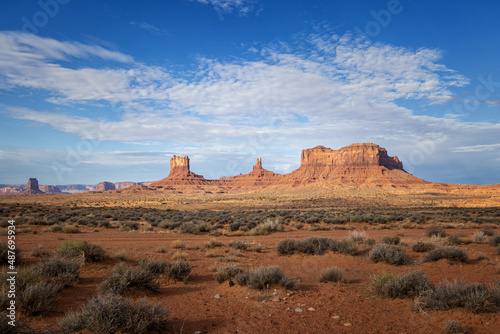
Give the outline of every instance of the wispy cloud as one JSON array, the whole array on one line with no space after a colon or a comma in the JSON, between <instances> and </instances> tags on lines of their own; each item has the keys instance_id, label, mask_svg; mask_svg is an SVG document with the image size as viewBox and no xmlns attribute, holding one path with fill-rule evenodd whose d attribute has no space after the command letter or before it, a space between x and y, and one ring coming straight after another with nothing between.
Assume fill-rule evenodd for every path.
<instances>
[{"instance_id":1,"label":"wispy cloud","mask_svg":"<svg viewBox=\"0 0 500 334\"><path fill-rule=\"evenodd\" d=\"M496 143L498 144L489 144L481 145L465 146L457 147L452 151L457 152L467 153L472 152L479 152L494 151L500 149L500 143Z\"/></svg>"},{"instance_id":2,"label":"wispy cloud","mask_svg":"<svg viewBox=\"0 0 500 334\"><path fill-rule=\"evenodd\" d=\"M235 13L243 16L247 15L255 9L256 0L188 0L191 1L196 2L204 4L213 6L215 10L224 13Z\"/></svg>"},{"instance_id":3,"label":"wispy cloud","mask_svg":"<svg viewBox=\"0 0 500 334\"><path fill-rule=\"evenodd\" d=\"M164 29L159 28L151 24L145 22L139 21L132 21L128 23L132 24L130 25L136 26L140 28L148 31L153 34L158 35L168 35L168 31Z\"/></svg>"}]
</instances>

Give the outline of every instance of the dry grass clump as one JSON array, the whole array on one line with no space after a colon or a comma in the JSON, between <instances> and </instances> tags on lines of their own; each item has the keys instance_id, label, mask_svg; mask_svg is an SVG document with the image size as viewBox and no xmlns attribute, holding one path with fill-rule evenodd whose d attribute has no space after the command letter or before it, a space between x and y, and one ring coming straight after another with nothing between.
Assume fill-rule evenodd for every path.
<instances>
[{"instance_id":1,"label":"dry grass clump","mask_svg":"<svg viewBox=\"0 0 500 334\"><path fill-rule=\"evenodd\" d=\"M392 236L394 237L388 236L383 236L380 241L381 243L391 245L398 245L400 242L400 238L397 236Z\"/></svg>"},{"instance_id":2,"label":"dry grass clump","mask_svg":"<svg viewBox=\"0 0 500 334\"><path fill-rule=\"evenodd\" d=\"M428 252L436 248L436 245L432 243L428 242L423 242L419 241L412 246L412 250L415 252Z\"/></svg>"},{"instance_id":3,"label":"dry grass clump","mask_svg":"<svg viewBox=\"0 0 500 334\"><path fill-rule=\"evenodd\" d=\"M135 333L139 334L164 332L169 318L169 311L159 304L150 304L145 297L133 304L128 300L118 295L99 295L94 297L78 312L69 312L60 320L59 325L63 332L78 332L85 331L91 333Z\"/></svg>"},{"instance_id":4,"label":"dry grass clump","mask_svg":"<svg viewBox=\"0 0 500 334\"><path fill-rule=\"evenodd\" d=\"M249 247L249 243L241 241L234 241L229 244L231 247L237 250L245 250Z\"/></svg>"},{"instance_id":5,"label":"dry grass clump","mask_svg":"<svg viewBox=\"0 0 500 334\"><path fill-rule=\"evenodd\" d=\"M385 262L392 265L407 265L413 263L412 258L408 255L406 253L403 247L395 245L381 244L377 244L369 253L369 259L376 263L381 262Z\"/></svg>"},{"instance_id":6,"label":"dry grass clump","mask_svg":"<svg viewBox=\"0 0 500 334\"><path fill-rule=\"evenodd\" d=\"M17 294L17 304L23 312L33 315L38 315L50 309L53 305L56 298L62 290L63 285L54 283L41 282L39 283L27 285L24 289Z\"/></svg>"},{"instance_id":7,"label":"dry grass clump","mask_svg":"<svg viewBox=\"0 0 500 334\"><path fill-rule=\"evenodd\" d=\"M110 276L103 280L99 288L103 292L115 294L120 294L124 293L126 289L133 288L143 289L155 292L159 292L159 285L156 279L157 275L146 268L142 267L135 269L129 268L125 263L118 263L113 269Z\"/></svg>"},{"instance_id":8,"label":"dry grass clump","mask_svg":"<svg viewBox=\"0 0 500 334\"><path fill-rule=\"evenodd\" d=\"M73 225L64 225L66 226L62 227L62 232L65 233L80 233L81 231L79 230L77 226Z\"/></svg>"},{"instance_id":9,"label":"dry grass clump","mask_svg":"<svg viewBox=\"0 0 500 334\"><path fill-rule=\"evenodd\" d=\"M210 240L210 241L205 243L205 247L209 249L211 249L219 247L223 247L225 246L224 243L221 242L214 238Z\"/></svg>"},{"instance_id":10,"label":"dry grass clump","mask_svg":"<svg viewBox=\"0 0 500 334\"><path fill-rule=\"evenodd\" d=\"M179 239L174 241L173 241L171 245L173 249L186 249L187 247L187 243L184 241Z\"/></svg>"},{"instance_id":11,"label":"dry grass clump","mask_svg":"<svg viewBox=\"0 0 500 334\"><path fill-rule=\"evenodd\" d=\"M472 241L475 243L481 244L486 242L487 236L483 231L476 231L472 236Z\"/></svg>"},{"instance_id":12,"label":"dry grass clump","mask_svg":"<svg viewBox=\"0 0 500 334\"><path fill-rule=\"evenodd\" d=\"M267 267L261 266L260 268L252 270L245 271L237 274L234 278L239 285L246 286L253 289L263 290L267 290L274 285L279 285L287 289L295 289L298 285L298 281L294 279L287 277L281 269L277 266L271 266Z\"/></svg>"},{"instance_id":13,"label":"dry grass clump","mask_svg":"<svg viewBox=\"0 0 500 334\"><path fill-rule=\"evenodd\" d=\"M73 261L61 258L55 257L56 258L51 258L46 261L37 264L32 266L32 270L36 273L44 277L45 281L57 284L61 284L65 286L70 286L78 280L80 271L80 265Z\"/></svg>"},{"instance_id":14,"label":"dry grass clump","mask_svg":"<svg viewBox=\"0 0 500 334\"><path fill-rule=\"evenodd\" d=\"M186 282L191 273L192 269L192 265L191 264L188 260L180 259L170 265L168 269L168 276L173 279Z\"/></svg>"},{"instance_id":15,"label":"dry grass clump","mask_svg":"<svg viewBox=\"0 0 500 334\"><path fill-rule=\"evenodd\" d=\"M488 245L495 246L499 246L500 244L500 234L498 234L491 236L491 237L488 243L490 244Z\"/></svg>"},{"instance_id":16,"label":"dry grass clump","mask_svg":"<svg viewBox=\"0 0 500 334\"><path fill-rule=\"evenodd\" d=\"M301 253L313 255L321 255L329 251L335 251L343 254L356 255L360 253L355 241L351 238L338 241L331 238L321 237L316 237L312 236L302 240L288 239L284 239L277 243L276 248L278 255L289 255L297 253Z\"/></svg>"},{"instance_id":17,"label":"dry grass clump","mask_svg":"<svg viewBox=\"0 0 500 334\"><path fill-rule=\"evenodd\" d=\"M461 322L457 320L447 320L443 325L442 329L445 334L465 334L469 333L469 329Z\"/></svg>"},{"instance_id":18,"label":"dry grass clump","mask_svg":"<svg viewBox=\"0 0 500 334\"><path fill-rule=\"evenodd\" d=\"M435 226L431 226L426 229L426 236L429 237L436 236L441 238L446 237L446 233L443 228L439 227L434 225Z\"/></svg>"},{"instance_id":19,"label":"dry grass clump","mask_svg":"<svg viewBox=\"0 0 500 334\"><path fill-rule=\"evenodd\" d=\"M321 282L339 282L343 281L344 277L344 273L341 269L336 267L332 267L324 270L320 273L319 280Z\"/></svg>"},{"instance_id":20,"label":"dry grass clump","mask_svg":"<svg viewBox=\"0 0 500 334\"><path fill-rule=\"evenodd\" d=\"M52 255L52 251L51 251L47 248L45 246L39 245L32 249L30 255L34 257L41 257L39 258L49 257Z\"/></svg>"},{"instance_id":21,"label":"dry grass clump","mask_svg":"<svg viewBox=\"0 0 500 334\"><path fill-rule=\"evenodd\" d=\"M279 232L283 231L283 227L281 223L278 219L272 219L268 218L266 222L258 226L257 226L250 231L250 235L254 236L261 235L265 235L269 234L273 232Z\"/></svg>"},{"instance_id":22,"label":"dry grass clump","mask_svg":"<svg viewBox=\"0 0 500 334\"><path fill-rule=\"evenodd\" d=\"M423 257L423 262L433 262L437 261L441 259L447 259L451 261L466 262L468 258L468 255L466 251L460 248L456 247L445 247L437 249L431 251Z\"/></svg>"},{"instance_id":23,"label":"dry grass clump","mask_svg":"<svg viewBox=\"0 0 500 334\"><path fill-rule=\"evenodd\" d=\"M178 251L171 257L175 260L184 259L182 260L187 260L188 258L188 254L185 252L180 252Z\"/></svg>"},{"instance_id":24,"label":"dry grass clump","mask_svg":"<svg viewBox=\"0 0 500 334\"><path fill-rule=\"evenodd\" d=\"M226 281L232 280L237 275L244 272L243 268L232 266L224 266L217 268L217 272L214 275L214 279L216 279L218 283L222 283Z\"/></svg>"},{"instance_id":25,"label":"dry grass clump","mask_svg":"<svg viewBox=\"0 0 500 334\"><path fill-rule=\"evenodd\" d=\"M367 237L367 236L366 232L362 231L351 231L349 234L349 239L356 243L356 244L360 244L364 243L364 242Z\"/></svg>"}]
</instances>

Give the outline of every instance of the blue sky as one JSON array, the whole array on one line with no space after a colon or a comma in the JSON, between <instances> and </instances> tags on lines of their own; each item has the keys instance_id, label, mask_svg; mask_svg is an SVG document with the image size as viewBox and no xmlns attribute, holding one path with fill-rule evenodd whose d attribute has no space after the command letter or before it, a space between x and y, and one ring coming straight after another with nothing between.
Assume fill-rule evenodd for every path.
<instances>
[{"instance_id":1,"label":"blue sky","mask_svg":"<svg viewBox=\"0 0 500 334\"><path fill-rule=\"evenodd\" d=\"M496 1L444 1L210 0L118 1L42 0L38 1L3 1L0 13L0 183L25 183L29 177L37 177L41 184L59 184L157 180L167 176L171 155L190 155L192 171L210 178L250 172L256 158L263 158L264 168L286 174L299 167L301 149L322 145L336 149L358 142L375 142L402 160L407 171L428 181L479 184L500 183L500 28L498 18L500 4Z\"/></svg>"}]
</instances>

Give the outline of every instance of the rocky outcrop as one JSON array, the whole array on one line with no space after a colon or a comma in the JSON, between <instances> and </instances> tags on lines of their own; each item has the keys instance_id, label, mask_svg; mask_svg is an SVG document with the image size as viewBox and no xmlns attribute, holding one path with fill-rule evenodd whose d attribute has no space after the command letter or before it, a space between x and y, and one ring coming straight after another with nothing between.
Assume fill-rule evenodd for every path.
<instances>
[{"instance_id":1,"label":"rocky outcrop","mask_svg":"<svg viewBox=\"0 0 500 334\"><path fill-rule=\"evenodd\" d=\"M101 191L116 190L114 183L103 181L105 182L101 182L95 186L95 191Z\"/></svg>"},{"instance_id":2,"label":"rocky outcrop","mask_svg":"<svg viewBox=\"0 0 500 334\"><path fill-rule=\"evenodd\" d=\"M39 188L42 192L49 194L60 194L62 193L59 187L51 185L40 185Z\"/></svg>"},{"instance_id":3,"label":"rocky outcrop","mask_svg":"<svg viewBox=\"0 0 500 334\"><path fill-rule=\"evenodd\" d=\"M257 159L252 171L247 174L235 176L234 178L230 179L229 184L233 185L242 186L265 186L269 185L276 184L283 180L283 175L277 174L271 171L267 170L262 167L262 159Z\"/></svg>"},{"instance_id":4,"label":"rocky outcrop","mask_svg":"<svg viewBox=\"0 0 500 334\"><path fill-rule=\"evenodd\" d=\"M26 194L42 194L45 192L42 192L39 188L38 180L35 178L30 178L28 181L26 189L21 193Z\"/></svg>"},{"instance_id":5,"label":"rocky outcrop","mask_svg":"<svg viewBox=\"0 0 500 334\"><path fill-rule=\"evenodd\" d=\"M126 188L134 186L141 185L141 183L131 182L115 182L114 185L116 190L120 190Z\"/></svg>"},{"instance_id":6,"label":"rocky outcrop","mask_svg":"<svg viewBox=\"0 0 500 334\"><path fill-rule=\"evenodd\" d=\"M170 173L168 177L156 182L149 185L154 188L175 185L203 185L213 183L211 180L207 180L201 175L196 174L190 171L189 157L187 156L182 157L174 155L173 156L170 161Z\"/></svg>"}]
</instances>

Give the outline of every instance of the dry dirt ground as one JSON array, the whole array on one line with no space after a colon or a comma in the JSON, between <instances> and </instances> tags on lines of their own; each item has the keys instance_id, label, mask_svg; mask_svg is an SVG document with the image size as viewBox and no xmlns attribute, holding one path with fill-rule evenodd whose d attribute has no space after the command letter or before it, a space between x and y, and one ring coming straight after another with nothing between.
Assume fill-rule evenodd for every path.
<instances>
[{"instance_id":1,"label":"dry dirt ground","mask_svg":"<svg viewBox=\"0 0 500 334\"><path fill-rule=\"evenodd\" d=\"M389 229L378 229L354 222L349 225L378 242L382 236L400 236L408 254L416 260L416 264L400 266L371 262L367 255L352 256L329 252L323 255L296 255L279 256L275 249L277 243L285 238L302 239L309 236L321 236L341 239L349 236L350 230L311 231L288 228L284 231L261 236L217 236L223 247L207 249L204 244L215 237L207 235L181 234L158 228L126 232L118 229L79 227L81 233L44 232L46 226L17 226L21 229L29 228L31 233L18 234L17 246L20 250L21 267L41 260L29 255L32 249L40 245L54 251L64 241L86 240L101 245L111 257L107 261L83 265L78 283L64 289L52 310L40 316L22 316L37 333L47 329L57 333L59 321L68 310L77 310L96 294L99 285L121 259L133 267L142 259L165 259L172 263L175 252L183 252L194 268L186 283L161 279L160 293L138 290L127 291L125 296L134 300L145 296L151 301L159 303L171 311L168 332L177 333L314 333L441 333L443 324L449 320L460 320L475 333L500 333L500 318L497 312L475 314L465 309L457 308L446 311L415 311L413 300L384 298L370 294L368 287L372 275L384 272L399 274L422 269L435 284L444 280L464 279L468 281L491 284L500 278L500 259L495 246L472 243L458 246L468 251L469 259L466 263L455 263L444 260L428 263L420 262L424 253L414 253L410 246L420 240L429 241L424 229L403 229L400 223ZM4 196L1 200L4 204L23 203L54 207L115 206L196 209L273 208L277 207L300 208L332 206L355 207L363 204L377 207L402 205L398 210L405 211L407 206L437 206L445 204L452 206L463 200L466 206L492 201L493 210L498 213L497 194L477 196L462 194L445 195L441 193L397 196L397 194L362 190L364 196L339 196L340 192L327 196L298 191L289 198L277 191L270 194L217 195L213 194L128 194L121 197L118 193L102 194L42 196ZM230 287L227 282L220 284L213 278L214 270L225 265L233 265L245 268L256 268L262 265L276 265L282 268L286 275L300 280L299 288L293 291L273 287L267 291L252 290L238 285ZM345 271L345 281L341 283L319 283L318 278L321 271L330 267L338 267ZM479 228L446 228L448 234L459 234L469 239ZM237 251L228 245L237 240L248 242L251 246L246 250ZM172 243L177 240L185 241L188 248L180 250L172 248ZM497 224L495 231L499 235L500 230ZM297 307L304 311L296 312Z\"/></svg>"}]
</instances>

